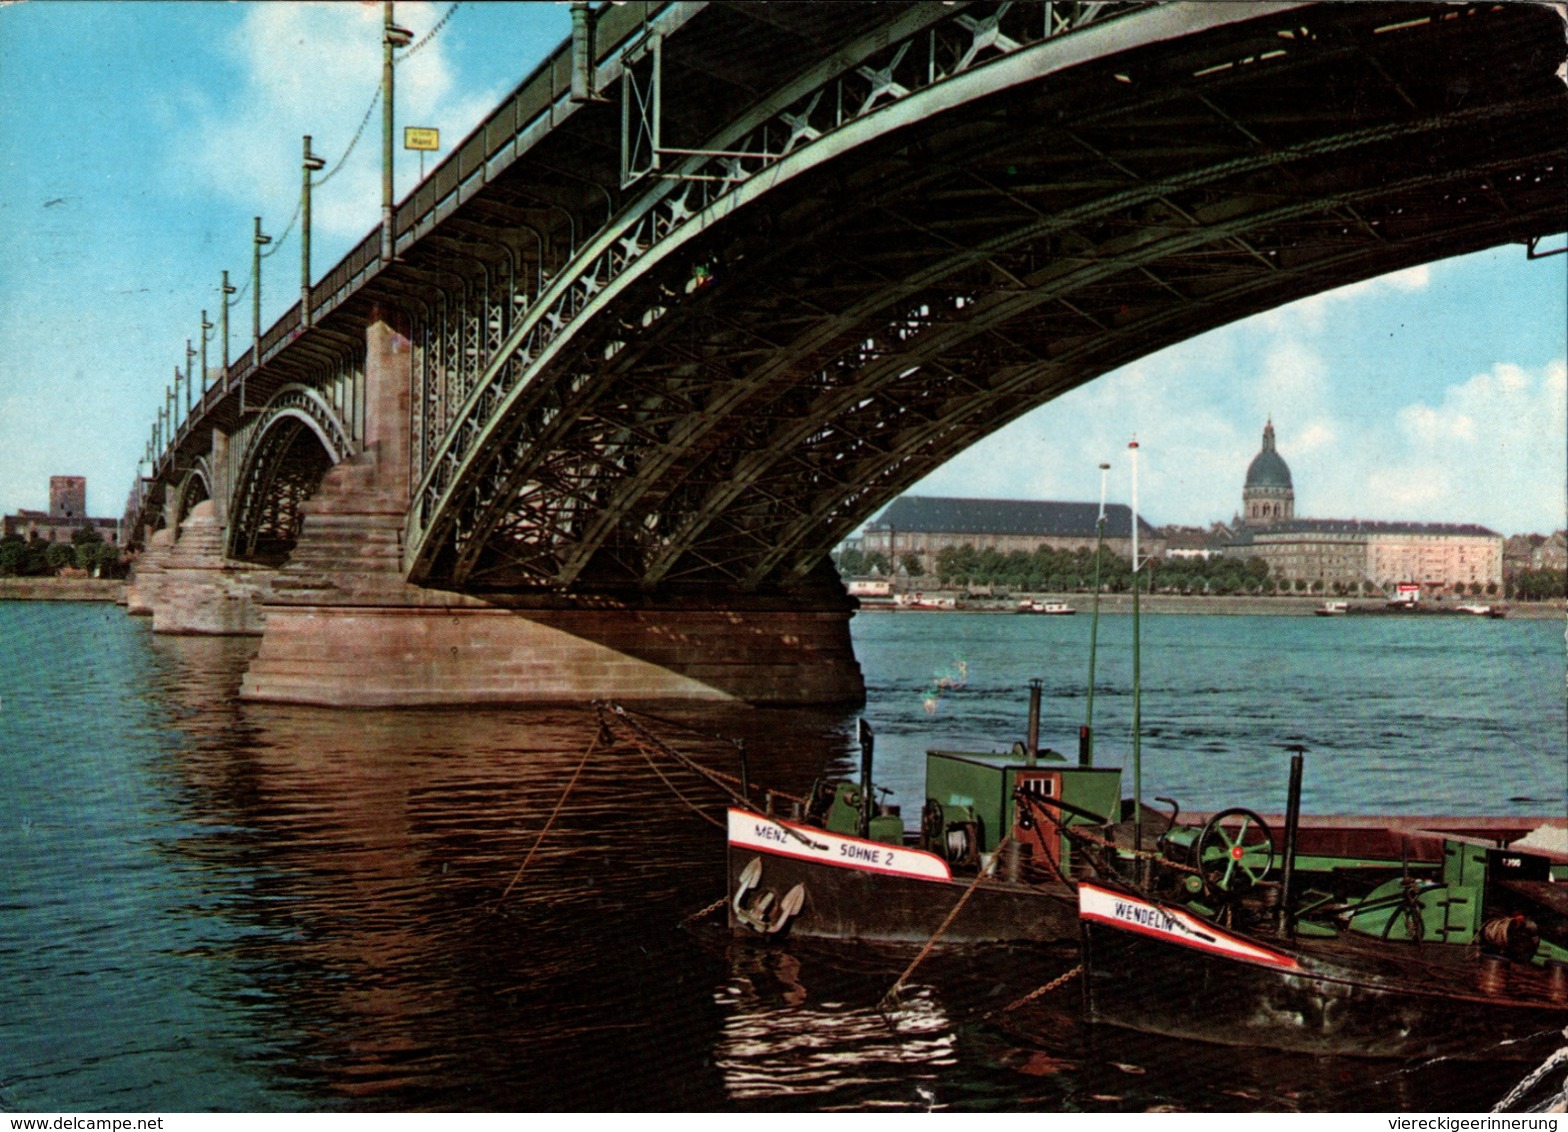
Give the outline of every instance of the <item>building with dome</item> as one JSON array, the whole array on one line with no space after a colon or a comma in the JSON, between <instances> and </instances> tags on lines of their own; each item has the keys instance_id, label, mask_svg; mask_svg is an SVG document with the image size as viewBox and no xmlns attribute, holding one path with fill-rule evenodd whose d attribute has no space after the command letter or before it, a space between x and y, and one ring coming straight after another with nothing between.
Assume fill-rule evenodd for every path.
<instances>
[{"instance_id":1,"label":"building with dome","mask_svg":"<svg viewBox=\"0 0 1568 1132\"><path fill-rule=\"evenodd\" d=\"M1285 586L1332 593L1360 592L1373 587L1391 594L1398 585L1419 584L1424 597L1436 597L1501 593L1504 539L1498 533L1480 525L1295 518L1293 481L1287 464L1277 450L1271 418L1265 426L1260 450L1249 465L1243 489L1243 507L1236 534L1226 551L1229 556L1265 559L1272 579Z\"/></svg>"},{"instance_id":2,"label":"building with dome","mask_svg":"<svg viewBox=\"0 0 1568 1132\"><path fill-rule=\"evenodd\" d=\"M1293 519L1295 498L1290 470L1276 448L1274 429L1270 418L1264 428L1262 447L1248 467L1243 493L1243 520L1249 527L1258 528Z\"/></svg>"}]
</instances>

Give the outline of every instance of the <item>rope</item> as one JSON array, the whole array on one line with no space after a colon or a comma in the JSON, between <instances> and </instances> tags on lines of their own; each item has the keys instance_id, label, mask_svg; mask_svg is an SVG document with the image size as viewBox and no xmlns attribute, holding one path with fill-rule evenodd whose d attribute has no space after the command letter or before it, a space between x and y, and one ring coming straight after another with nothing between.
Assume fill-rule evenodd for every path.
<instances>
[{"instance_id":1,"label":"rope","mask_svg":"<svg viewBox=\"0 0 1568 1132\"><path fill-rule=\"evenodd\" d=\"M997 863L1010 838L1002 837L990 861L976 876L921 950L877 1005L879 1010L897 999L898 994L914 971L926 957Z\"/></svg>"},{"instance_id":2,"label":"rope","mask_svg":"<svg viewBox=\"0 0 1568 1132\"><path fill-rule=\"evenodd\" d=\"M717 820L689 799L675 786L654 761L648 751L640 751L650 767L672 793L679 800L706 822L722 830L727 828L725 824Z\"/></svg>"},{"instance_id":3,"label":"rope","mask_svg":"<svg viewBox=\"0 0 1568 1132\"><path fill-rule=\"evenodd\" d=\"M710 781L738 804L748 809L752 808L752 802L737 790L731 788L731 784L739 784L738 778L710 769L679 753L652 734L623 707L610 703L597 704L601 719L613 730L615 722L624 723L632 735L632 745L638 746L646 757L650 752L640 745L646 744L656 752L673 760ZM774 790L774 796L804 804L806 799Z\"/></svg>"},{"instance_id":4,"label":"rope","mask_svg":"<svg viewBox=\"0 0 1568 1132\"><path fill-rule=\"evenodd\" d=\"M523 873L528 867L545 837L551 829L567 798L574 787L592 755L597 748L603 732L596 732L594 738L585 751L575 771L555 806L545 825L534 842L524 860L497 902L497 909L504 902Z\"/></svg>"},{"instance_id":5,"label":"rope","mask_svg":"<svg viewBox=\"0 0 1568 1132\"><path fill-rule=\"evenodd\" d=\"M1019 1008L1040 997L1057 989L1082 973L1083 969L1083 963L1076 966L1056 978L1003 1007L1001 1013L1007 1013Z\"/></svg>"},{"instance_id":6,"label":"rope","mask_svg":"<svg viewBox=\"0 0 1568 1132\"><path fill-rule=\"evenodd\" d=\"M626 719L627 723L634 723L631 717L636 716L709 740L739 747L736 740L646 712L632 709L620 705L608 704L605 709ZM742 785L739 777L709 768L702 768L701 773L737 786ZM807 802L806 798L778 790L771 790L772 794L777 798L800 803L804 806ZM661 750L661 753L674 753Z\"/></svg>"}]
</instances>

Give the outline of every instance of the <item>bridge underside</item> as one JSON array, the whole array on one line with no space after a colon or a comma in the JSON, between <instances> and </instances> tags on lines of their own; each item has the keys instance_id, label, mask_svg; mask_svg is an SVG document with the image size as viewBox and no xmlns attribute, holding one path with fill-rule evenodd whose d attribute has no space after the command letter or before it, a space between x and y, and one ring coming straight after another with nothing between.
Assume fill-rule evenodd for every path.
<instances>
[{"instance_id":1,"label":"bridge underside","mask_svg":"<svg viewBox=\"0 0 1568 1132\"><path fill-rule=\"evenodd\" d=\"M864 696L847 629L852 608L825 555L890 499L993 430L1118 366L1247 315L1384 272L1568 230L1568 89L1560 78L1564 23L1552 7L1517 4L779 4L739 2L658 6L642 26L606 8L625 36L599 53L609 101L567 102L560 54L404 203L395 263L362 246L317 287L313 316L272 328L262 360L184 437L175 466L210 447L214 500L195 508L188 547L160 533L153 617L175 584L217 595L171 631L258 631L249 609L265 604L266 632L241 694L254 699L365 705L630 697L838 704ZM648 75L661 59L663 170L621 182L623 73ZM232 561L278 564L259 581ZM229 434L247 455L225 464Z\"/></svg>"},{"instance_id":2,"label":"bridge underside","mask_svg":"<svg viewBox=\"0 0 1568 1132\"><path fill-rule=\"evenodd\" d=\"M834 545L891 498L991 431L1111 369L1222 324L1356 279L1568 228L1561 19L1540 6L1364 4L1288 7L1234 23L1240 5L1193 5L1216 25L1186 36L1145 31L1173 9L1151 9L1030 49L1033 76L949 109L909 101L908 119L742 199L643 275L530 378L530 392L484 423L487 439L410 552L416 582L474 593L783 592L803 582ZM712 107L753 101L745 60L700 51L722 36L716 27L685 62L708 96L667 112L666 136L694 146L713 138ZM724 34L771 58L807 55L808 32L787 8L726 5ZM927 63L913 54L888 66L887 79ZM666 46L665 67L681 55L678 35Z\"/></svg>"}]
</instances>

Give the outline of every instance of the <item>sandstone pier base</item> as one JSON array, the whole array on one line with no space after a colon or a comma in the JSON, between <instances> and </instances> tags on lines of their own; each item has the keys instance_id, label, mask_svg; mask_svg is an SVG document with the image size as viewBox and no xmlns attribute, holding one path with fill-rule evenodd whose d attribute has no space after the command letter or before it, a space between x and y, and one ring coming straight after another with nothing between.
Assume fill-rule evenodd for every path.
<instances>
[{"instance_id":1,"label":"sandstone pier base","mask_svg":"<svg viewBox=\"0 0 1568 1132\"><path fill-rule=\"evenodd\" d=\"M262 644L241 685L242 699L352 707L568 702L604 698L623 700L737 700L760 704L859 704L865 687L848 632L853 605L837 586L808 601L760 597L752 600L619 602L609 598L560 598L554 608L522 607L502 596L487 600L408 585L401 574L401 528L407 510L396 490L390 491L373 451L334 466L305 508L304 528L289 562L270 580Z\"/></svg>"}]
</instances>

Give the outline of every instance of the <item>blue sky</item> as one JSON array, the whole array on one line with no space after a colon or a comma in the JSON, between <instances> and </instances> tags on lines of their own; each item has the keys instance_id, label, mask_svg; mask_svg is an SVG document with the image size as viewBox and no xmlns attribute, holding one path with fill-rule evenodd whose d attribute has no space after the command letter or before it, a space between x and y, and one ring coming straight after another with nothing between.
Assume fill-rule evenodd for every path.
<instances>
[{"instance_id":1,"label":"blue sky","mask_svg":"<svg viewBox=\"0 0 1568 1132\"><path fill-rule=\"evenodd\" d=\"M118 515L164 391L205 308L215 324L221 270L239 287L248 283L253 215L278 237L298 204L301 134L334 169L364 117L379 82L379 4L52 3L0 6L0 512L45 507L50 474L87 475L92 513ZM1030 414L959 457L914 489L922 493L1010 498L1096 499L1099 461L1114 461L1112 496L1127 499L1125 444L1136 433L1142 447L1141 505L1152 522L1204 523L1238 510L1242 478L1270 414L1295 480L1298 515L1481 522L1507 534L1564 526L1568 255L1530 262L1516 245L1319 295L1146 358ZM570 31L565 4L468 4L398 70L398 124L438 126L446 153ZM380 108L339 174L314 194L313 261L317 277L378 223ZM263 266L263 324L270 324L298 294L297 230ZM397 21L423 36L451 4L399 2ZM232 312L232 354L243 351L250 332L250 295ZM414 186L418 157L400 153L398 196Z\"/></svg>"}]
</instances>

